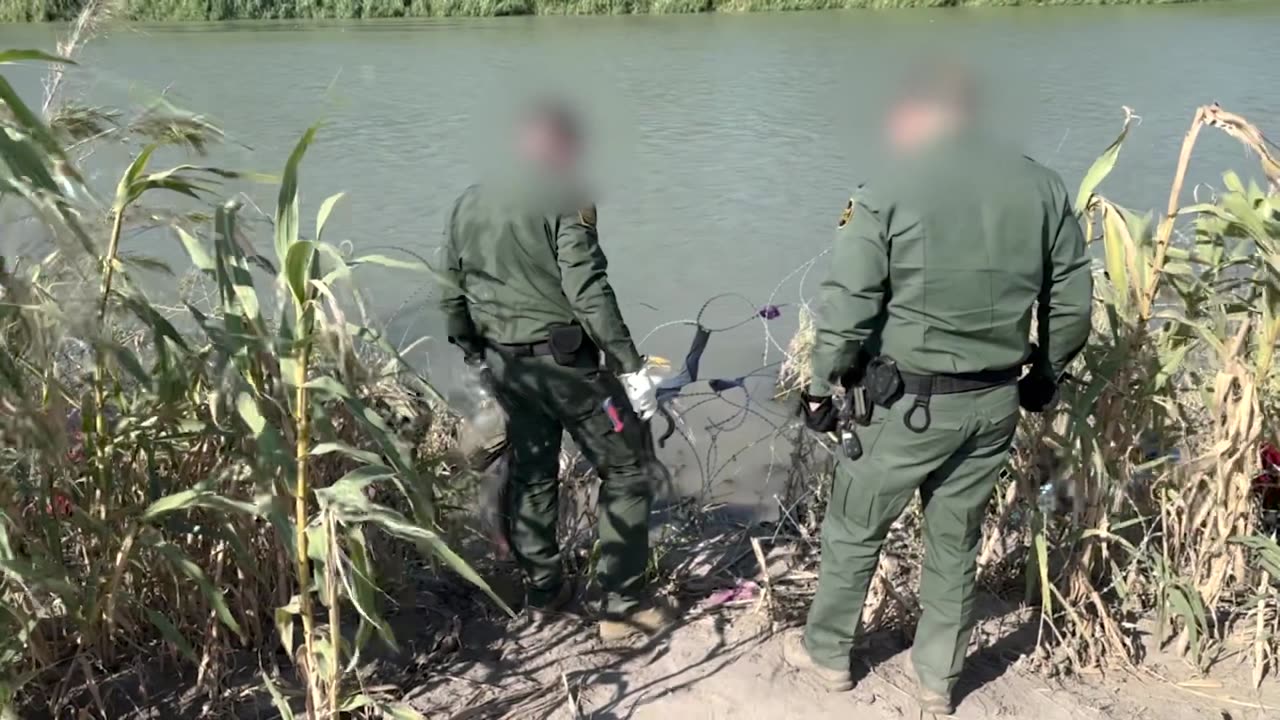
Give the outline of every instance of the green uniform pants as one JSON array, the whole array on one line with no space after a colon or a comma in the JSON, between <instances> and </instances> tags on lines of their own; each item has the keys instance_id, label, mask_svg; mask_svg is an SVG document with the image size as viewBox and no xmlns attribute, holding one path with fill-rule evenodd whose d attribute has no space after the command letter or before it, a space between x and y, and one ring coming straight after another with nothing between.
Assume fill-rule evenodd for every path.
<instances>
[{"instance_id":1,"label":"green uniform pants","mask_svg":"<svg viewBox=\"0 0 1280 720\"><path fill-rule=\"evenodd\" d=\"M567 430L588 461L597 469L601 482L598 498L598 532L600 543L597 578L605 595L605 615L624 615L642 600L649 549L648 521L655 482L651 472L652 442L649 426L634 414L617 377L592 367L563 367L549 357L507 358L496 371L502 402L508 414L509 470L510 474L508 526L512 549L528 581L528 600L537 605L554 596L564 578L557 536L559 459L563 432ZM622 432L616 432L602 405L610 397L624 424Z\"/></svg>"},{"instance_id":2,"label":"green uniform pants","mask_svg":"<svg viewBox=\"0 0 1280 720\"><path fill-rule=\"evenodd\" d=\"M908 395L887 409L876 406L870 426L857 428L865 452L859 460L840 459L823 525L819 586L807 619L804 644L816 663L846 670L867 594L886 534L918 490L924 507L924 557L919 594L923 613L915 637L911 660L922 686L945 695L953 690L961 670L973 624L976 558L984 516L1000 470L1008 457L1019 415L1016 386L1009 385L968 393L932 396L930 405L932 420L927 430L916 434L902 422L916 397ZM912 421L922 420L919 411Z\"/></svg>"}]
</instances>

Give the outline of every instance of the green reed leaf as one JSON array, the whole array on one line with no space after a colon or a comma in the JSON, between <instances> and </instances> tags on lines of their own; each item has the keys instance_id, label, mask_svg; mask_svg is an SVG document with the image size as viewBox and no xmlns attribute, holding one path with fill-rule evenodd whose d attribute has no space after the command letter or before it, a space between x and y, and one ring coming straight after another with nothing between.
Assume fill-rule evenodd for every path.
<instances>
[{"instance_id":1,"label":"green reed leaf","mask_svg":"<svg viewBox=\"0 0 1280 720\"><path fill-rule=\"evenodd\" d=\"M251 516L257 515L257 508L251 503L225 497L213 491L211 480L205 480L193 487L161 498L150 504L142 514L142 520L153 522L170 513L197 508L207 508L229 512L241 513Z\"/></svg>"},{"instance_id":2,"label":"green reed leaf","mask_svg":"<svg viewBox=\"0 0 1280 720\"><path fill-rule=\"evenodd\" d=\"M263 670L262 675L263 683L267 690L277 711L280 715L281 720L295 720L295 716L289 703L275 683L268 674Z\"/></svg>"},{"instance_id":3,"label":"green reed leaf","mask_svg":"<svg viewBox=\"0 0 1280 720\"><path fill-rule=\"evenodd\" d=\"M283 264L287 256L289 248L299 240L298 176L301 162L319 129L319 125L314 125L306 130L292 151L286 163L280 186L275 219L275 244L277 259Z\"/></svg>"},{"instance_id":4,"label":"green reed leaf","mask_svg":"<svg viewBox=\"0 0 1280 720\"><path fill-rule=\"evenodd\" d=\"M195 582L206 601L210 604L219 620L239 637L244 638L243 630L232 614L222 590L214 585L202 568L177 546L167 541L161 541L153 545L154 549L175 569Z\"/></svg>"},{"instance_id":5,"label":"green reed leaf","mask_svg":"<svg viewBox=\"0 0 1280 720\"><path fill-rule=\"evenodd\" d=\"M286 280L296 306L300 307L305 304L310 296L308 289L308 281L312 271L312 266L315 256L315 245L307 241L299 241L289 246L283 263Z\"/></svg>"},{"instance_id":6,"label":"green reed leaf","mask_svg":"<svg viewBox=\"0 0 1280 720\"><path fill-rule=\"evenodd\" d=\"M146 614L151 623L172 646L176 649L191 663L199 663L199 657L191 645L169 618L151 608L145 608Z\"/></svg>"},{"instance_id":7,"label":"green reed leaf","mask_svg":"<svg viewBox=\"0 0 1280 720\"><path fill-rule=\"evenodd\" d=\"M352 525L346 529L346 547L348 551L351 572L348 582L347 594L361 618L362 625L372 627L387 646L393 650L397 650L397 645L390 626L377 610L377 598L379 591L375 577L374 566L363 530L359 525ZM356 648L361 648L364 643L362 639L365 633L358 633Z\"/></svg>"},{"instance_id":8,"label":"green reed leaf","mask_svg":"<svg viewBox=\"0 0 1280 720\"><path fill-rule=\"evenodd\" d=\"M385 720L426 720L423 715L409 706L403 703L393 703L382 706Z\"/></svg>"},{"instance_id":9,"label":"green reed leaf","mask_svg":"<svg viewBox=\"0 0 1280 720\"><path fill-rule=\"evenodd\" d=\"M1115 167L1121 149L1130 129L1133 120L1135 116L1130 108L1124 106L1125 119L1121 130L1118 136L1095 161L1086 173L1078 190L1075 203L1075 210L1079 213L1085 212L1096 189Z\"/></svg>"},{"instance_id":10,"label":"green reed leaf","mask_svg":"<svg viewBox=\"0 0 1280 720\"><path fill-rule=\"evenodd\" d=\"M316 230L316 243L321 242L324 229L335 206L346 194L341 192L330 196L322 203L317 215Z\"/></svg>"},{"instance_id":11,"label":"green reed leaf","mask_svg":"<svg viewBox=\"0 0 1280 720\"><path fill-rule=\"evenodd\" d=\"M22 62L44 62L57 64L76 65L74 61L68 58L52 55L36 49L12 49L0 51L0 64L10 64Z\"/></svg>"}]
</instances>

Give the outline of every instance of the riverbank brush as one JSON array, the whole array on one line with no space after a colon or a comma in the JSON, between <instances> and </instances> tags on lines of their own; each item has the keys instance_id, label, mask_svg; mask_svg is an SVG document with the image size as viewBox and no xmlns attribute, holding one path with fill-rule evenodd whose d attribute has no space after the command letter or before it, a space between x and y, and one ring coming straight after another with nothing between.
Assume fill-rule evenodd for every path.
<instances>
[{"instance_id":1,"label":"riverbank brush","mask_svg":"<svg viewBox=\"0 0 1280 720\"><path fill-rule=\"evenodd\" d=\"M222 679L237 657L262 662L263 678L286 718L296 711L323 718L355 706L413 717L392 693L364 689L351 674L372 642L396 643L383 603L410 553L426 555L433 570L485 587L448 542L450 421L438 395L363 316L351 272L362 265L418 266L334 246L323 232L339 195L318 204L312 236L302 232L299 193L304 159L323 129L306 130L276 179L200 165L200 151L220 135L203 117L166 106L131 112L78 105L57 95L63 61L20 50L0 54L0 63L48 62L55 68L44 104L25 102L1 75L0 197L11 233L23 232L37 252L0 261L0 718L17 717L17 703L59 711L74 703L108 716L102 681L140 657L159 657L190 673L197 694L214 710L234 701ZM1117 205L1099 190L1120 156L1130 125L1085 176L1076 201L1100 260L1095 333L1078 364L1062 413L1025 420L1011 470L993 502L981 559L984 583L1010 570L1024 575L1042 623L1040 658L1048 671L1141 661L1134 636L1145 619L1203 668L1234 638L1245 639L1257 682L1274 675L1280 624L1278 517L1258 448L1276 440L1280 390L1274 355L1280 332L1280 212L1276 149L1257 127L1218 106L1200 108L1178 157L1168 208L1147 216ZM1182 206L1182 178L1203 128L1226 131L1259 158L1266 188L1227 172L1215 192ZM140 271L164 270L155 260L120 250L119 237L145 229L163 233L186 251L190 271L176 271L180 304L155 303L134 279ZM794 455L793 496L782 504L811 540L821 517L826 477L814 461L826 451L801 442ZM133 158L110 197L99 198L78 172L79 158L98 141L125 142ZM275 213L256 219L235 203L234 183L266 181L280 185ZM789 386L803 385L805 341L801 332L787 375ZM157 171L158 157L185 154L189 161ZM1063 503L1042 503L1046 485ZM905 605L909 592L884 594Z\"/></svg>"},{"instance_id":2,"label":"riverbank brush","mask_svg":"<svg viewBox=\"0 0 1280 720\"><path fill-rule=\"evenodd\" d=\"M312 238L301 234L300 166L318 130L307 130L284 165L271 237L260 252L237 202L217 200L227 183L265 181L258 176L190 163L155 170L156 156L203 147L215 130L172 108L149 108L127 123L116 113L72 107L56 100L57 81L69 61L33 51L5 51L0 63L45 62L53 66L46 114L23 100L0 74L1 202L12 231L24 233L36 251L0 261L0 717L15 717L17 702L61 716L74 688L89 689L77 704L113 716L97 690L105 672L156 645L197 672L195 682L216 705L230 653L281 646L292 660L309 716L337 717L341 708L386 706L388 712L411 712L363 690L348 677L354 660L372 640L396 644L384 615L377 550L397 542L488 591L479 577L445 542L438 506L439 443L425 442L443 405L426 379L414 373L363 314L338 299L359 295L350 278L359 266L380 265L427 272L426 267L382 256L347 253L324 240L325 223L341 194L319 204ZM137 271L168 271L156 260L121 251L121 235L159 229L184 248L191 263L177 308L154 302L135 280ZM134 155L111 198L99 199L77 168L86 140L127 142ZM166 200L180 196L214 212L169 210ZM274 677L266 676L284 716L292 716ZM407 405L415 433L401 432Z\"/></svg>"},{"instance_id":3,"label":"riverbank brush","mask_svg":"<svg viewBox=\"0 0 1280 720\"><path fill-rule=\"evenodd\" d=\"M379 19L413 17L492 17L542 15L686 14L712 12L755 12L812 10L1094 5L1148 5L1190 2L1211 2L1216 0L337 0L328 3L311 0L119 0L120 17L138 21L167 22L302 19ZM84 6L84 0L0 0L0 22L42 22L74 19Z\"/></svg>"}]
</instances>

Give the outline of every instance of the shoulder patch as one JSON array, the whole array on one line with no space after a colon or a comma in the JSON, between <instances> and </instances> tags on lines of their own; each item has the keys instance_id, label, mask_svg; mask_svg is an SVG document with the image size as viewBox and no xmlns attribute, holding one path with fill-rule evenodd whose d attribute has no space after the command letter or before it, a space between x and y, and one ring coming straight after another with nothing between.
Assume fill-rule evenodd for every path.
<instances>
[{"instance_id":1,"label":"shoulder patch","mask_svg":"<svg viewBox=\"0 0 1280 720\"><path fill-rule=\"evenodd\" d=\"M846 226L853 216L855 203L853 198L850 198L845 208L842 213L837 226L839 228Z\"/></svg>"},{"instance_id":2,"label":"shoulder patch","mask_svg":"<svg viewBox=\"0 0 1280 720\"><path fill-rule=\"evenodd\" d=\"M579 220L583 225L594 228L597 223L597 215L596 206L593 204L579 210Z\"/></svg>"}]
</instances>

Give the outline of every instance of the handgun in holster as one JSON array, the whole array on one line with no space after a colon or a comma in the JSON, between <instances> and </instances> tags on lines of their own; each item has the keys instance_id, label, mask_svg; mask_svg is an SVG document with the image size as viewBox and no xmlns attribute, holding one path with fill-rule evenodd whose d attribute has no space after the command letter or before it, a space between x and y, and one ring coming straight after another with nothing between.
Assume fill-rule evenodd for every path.
<instances>
[{"instance_id":1,"label":"handgun in holster","mask_svg":"<svg viewBox=\"0 0 1280 720\"><path fill-rule=\"evenodd\" d=\"M865 426L870 422L871 406L867 399L865 390L860 384L847 389L842 400L837 431L841 447L845 455L851 460L857 460L863 455L863 448L856 429L858 425Z\"/></svg>"},{"instance_id":2,"label":"handgun in holster","mask_svg":"<svg viewBox=\"0 0 1280 720\"><path fill-rule=\"evenodd\" d=\"M863 448L856 430L857 426L868 426L871 417L872 406L862 382L862 376L865 370L868 358L865 352L860 352L855 364L841 379L841 383L845 390L838 415L837 435L843 452L851 460L858 460L863 454Z\"/></svg>"}]
</instances>

